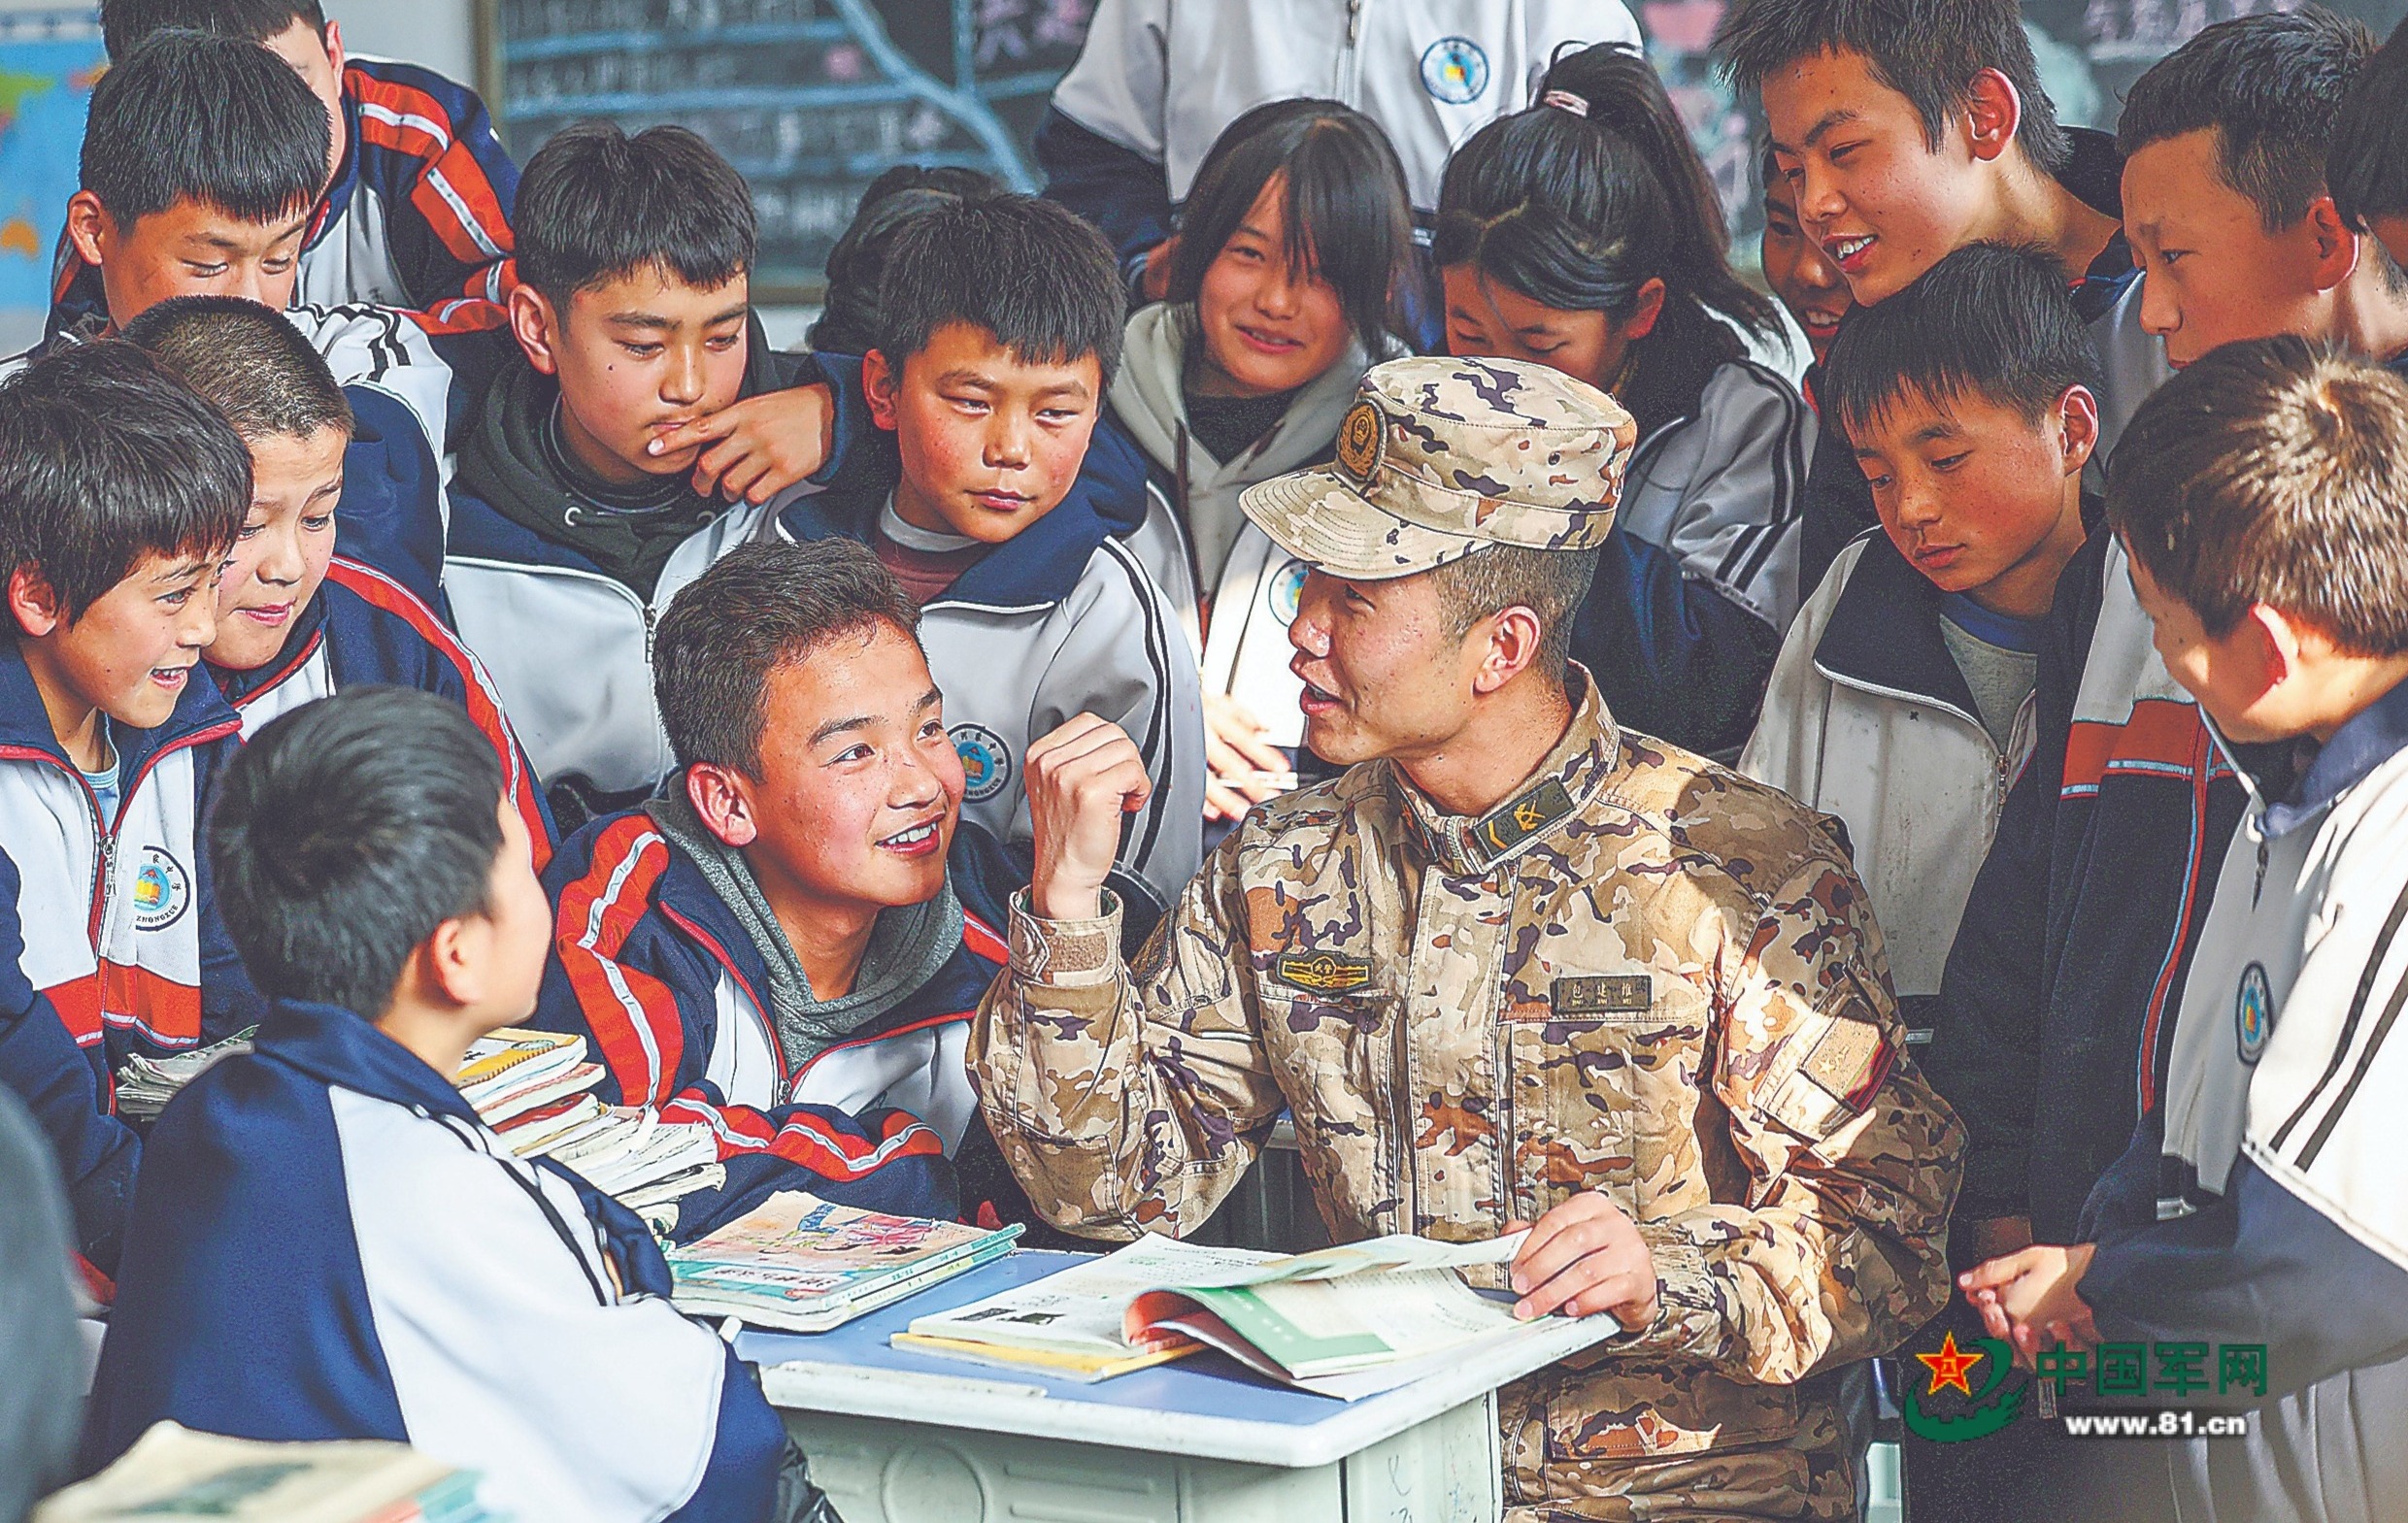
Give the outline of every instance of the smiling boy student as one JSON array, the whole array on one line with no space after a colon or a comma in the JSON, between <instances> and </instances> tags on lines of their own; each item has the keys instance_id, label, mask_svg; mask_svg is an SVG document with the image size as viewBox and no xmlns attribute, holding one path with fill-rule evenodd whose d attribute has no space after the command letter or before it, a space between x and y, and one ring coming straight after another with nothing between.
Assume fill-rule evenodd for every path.
<instances>
[{"instance_id":1,"label":"smiling boy student","mask_svg":"<svg viewBox=\"0 0 2408 1523\"><path fill-rule=\"evenodd\" d=\"M778 518L779 531L797 541L845 536L867 543L921 608L920 634L965 768L964 813L1001 840L1027 841L1031 826L1019 775L1031 742L1083 712L1112 719L1136 739L1155 784L1144 808L1128 820L1120 865L1146 882L1160 909L1175 901L1200 861L1205 765L1199 676L1173 609L1121 537L1144 521L1143 494L1073 491L1120 352L1123 303L1110 249L1093 228L1054 202L998 193L935 203L896 229L886 248L875 343L861 363L860 383L882 437L864 443L879 458L846 471L846 485L795 500Z\"/></svg>"},{"instance_id":2,"label":"smiling boy student","mask_svg":"<svg viewBox=\"0 0 2408 1523\"><path fill-rule=\"evenodd\" d=\"M585 123L557 133L525 166L518 208L519 286L510 298L514 345L479 404L452 480L445 587L460 633L493 678L564 828L641 800L674 764L652 697L651 648L659 617L677 592L732 546L755 535L795 485L764 486L765 460L719 474L725 457L752 447L742 428L705 451L695 435L750 421L820 378L814 359L770 350L752 313L749 291L756 243L752 199L742 178L700 138L680 127L654 127L631 138L608 123ZM843 455L814 427L810 441L823 459ZM719 491L753 493L729 503Z\"/></svg>"},{"instance_id":3,"label":"smiling boy student","mask_svg":"<svg viewBox=\"0 0 2408 1523\"><path fill-rule=\"evenodd\" d=\"M2085 1242L2028 1247L1962 1276L1992 1327L2025 1356L2057 1341L2263 1347L2262 1380L2217 1383L2217 1395L2256 1406L2245 1440L2174 1445L2173 1497L2184 1518L2393 1518L2408 1494L2408 1455L2395 1440L2408 1411L2408 1197L2397 1188L2397 1163L2408 1143L2408 1048L2391 1028L2405 997L2399 934L2408 888L2408 600L2396 569L2408 555L2408 381L2288 335L2224 347L2190 368L2135 417L2109 472L2108 513L2165 668L2195 697L2224 742L2273 747L2279 764L2248 777L2251 804L2225 850L2174 1032L2163 1106L2095 1195Z\"/></svg>"},{"instance_id":4,"label":"smiling boy student","mask_svg":"<svg viewBox=\"0 0 2408 1523\"><path fill-rule=\"evenodd\" d=\"M1825 364L1825 407L1846 432L1871 487L1883 528L1845 548L1785 640L1760 720L1739 769L1846 822L1856 867L1882 919L1892 978L1909 1027L1930 1029L1944 961L2010 785L2039 742L2032 703L2042 627L2059 573L2086 538L2081 478L2097 437L2094 357L2049 255L1979 243L1952 253L1902 291L1850 318Z\"/></svg>"},{"instance_id":5,"label":"smiling boy student","mask_svg":"<svg viewBox=\"0 0 2408 1523\"><path fill-rule=\"evenodd\" d=\"M506 793L530 836L539 869L549 858L552 836L540 792L489 679L468 650L429 608L390 576L339 551L338 504L349 504L347 471L354 448L427 447L409 418L389 420L407 433L398 441L371 437L321 358L282 315L238 297L183 297L153 306L125 329L124 340L147 350L227 417L251 451L252 484L250 511L219 582L217 635L203 652L208 671L241 717L246 737L299 704L352 686L387 684L421 688L462 706L503 760Z\"/></svg>"},{"instance_id":6,"label":"smiling boy student","mask_svg":"<svg viewBox=\"0 0 2408 1523\"><path fill-rule=\"evenodd\" d=\"M481 1121L451 1080L475 1039L526 1018L542 977L552 916L492 747L455 705L411 690L368 687L309 704L265 726L229 768L213 808L209 843L244 960L273 999L252 1049L197 1077L163 1112L137 1195L117 1302L85 1421L83 1464L97 1470L163 1418L256 1440L404 1440L438 1462L479 1472L481 1504L525 1523L789 1518L796 1501L782 1426L730 1345L671 1308L668 1268L639 1219L555 1164L520 1161Z\"/></svg>"},{"instance_id":7,"label":"smiling boy student","mask_svg":"<svg viewBox=\"0 0 2408 1523\"><path fill-rule=\"evenodd\" d=\"M962 1209L1026 1215L977 1115L962 1058L968 1017L1003 961L1002 897L1026 877L962 811L964 767L946 729L950 705L919 643L925 615L866 546L842 537L798 545L775 541L738 547L680 593L660 626L656 661L658 699L680 768L672 786L638 810L598 820L565 843L546 879L558 907L554 952L538 1017L549 1028L585 1034L607 1070L606 1099L659 1107L668 1119L710 1123L730 1175L723 1191L683 1201L678 1236L698 1234L775 1188L798 1188L892 1209L951 1216L956 1204L944 1156L959 1160Z\"/></svg>"},{"instance_id":8,"label":"smiling boy student","mask_svg":"<svg viewBox=\"0 0 2408 1523\"><path fill-rule=\"evenodd\" d=\"M112 63L121 63L154 33L171 28L197 31L253 43L288 65L320 103L331 130L316 191L296 248L297 300L317 307L364 304L455 315L462 304L504 302L511 284L509 217L518 174L480 98L468 87L410 63L347 56L339 25L327 19L318 0L109 0L101 6L104 41ZM49 331L55 334L107 308L98 267L76 238L63 239Z\"/></svg>"},{"instance_id":9,"label":"smiling boy student","mask_svg":"<svg viewBox=\"0 0 2408 1523\"><path fill-rule=\"evenodd\" d=\"M214 636L217 571L235 542L251 498L250 459L224 417L135 348L115 342L79 347L37 363L0 385L0 564L9 613L0 649L0 835L16 872L11 915L23 939L19 970L89 1065L81 1075L59 1067L72 1051L49 1041L0 1043L12 1086L55 1103L36 1105L72 1176L108 1158L130 1174L131 1151L96 1144L91 1118L114 1110L113 1073L129 1053L162 1056L232 1033L255 1014L256 999L218 922L209 865L196 853L202 806L212 779L240 742L240 721L198 667ZM76 1187L80 1234L87 1247L113 1242L124 1205L123 1191Z\"/></svg>"}]
</instances>

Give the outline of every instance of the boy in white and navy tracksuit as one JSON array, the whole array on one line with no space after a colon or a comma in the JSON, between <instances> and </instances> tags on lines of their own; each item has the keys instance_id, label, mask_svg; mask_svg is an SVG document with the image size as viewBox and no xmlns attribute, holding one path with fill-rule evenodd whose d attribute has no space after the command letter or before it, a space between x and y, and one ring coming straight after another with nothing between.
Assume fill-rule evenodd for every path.
<instances>
[{"instance_id":1,"label":"boy in white and navy tracksuit","mask_svg":"<svg viewBox=\"0 0 2408 1523\"><path fill-rule=\"evenodd\" d=\"M521 1161L482 1122L448 1075L478 1035L518 1020L541 965L546 906L513 815L495 813L502 781L493 749L454 707L424 693L377 687L311 704L266 726L232 766L214 809L211 854L248 888L235 923L258 978L280 989L250 1052L213 1067L163 1112L140 1181L84 1437L84 1468L107 1465L161 1419L252 1440L390 1440L478 1474L481 1505L525 1523L787 1518L788 1449L782 1425L730 1345L674 1309L662 1255L637 1217L554 1163ZM325 919L397 873L410 884L348 932L327 932ZM387 843L374 858L331 846L361 833ZM475 920L445 960L427 951L434 937ZM358 1010L390 986L373 1019Z\"/></svg>"},{"instance_id":2,"label":"boy in white and navy tracksuit","mask_svg":"<svg viewBox=\"0 0 2408 1523\"><path fill-rule=\"evenodd\" d=\"M1365 4L1346 0L1101 0L1079 58L1057 86L1035 145L1048 194L1103 228L1133 289L1140 282L1148 252L1170 237L1197 168L1221 132L1246 110L1267 101L1294 97L1332 98L1363 112L1383 128L1402 161L1418 223L1426 229L1449 152L1487 121L1523 107L1556 52L1568 44L1641 43L1638 25L1621 0L1528 0L1524 4L1466 6L1432 0ZM1441 348L1437 304L1423 298L1412 317L1423 350Z\"/></svg>"}]
</instances>

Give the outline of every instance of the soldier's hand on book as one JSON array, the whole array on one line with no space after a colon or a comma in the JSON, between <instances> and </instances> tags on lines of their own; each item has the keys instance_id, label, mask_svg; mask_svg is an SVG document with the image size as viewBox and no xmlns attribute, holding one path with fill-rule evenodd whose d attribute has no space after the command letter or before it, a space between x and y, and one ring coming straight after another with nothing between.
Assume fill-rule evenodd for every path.
<instances>
[{"instance_id":1,"label":"soldier's hand on book","mask_svg":"<svg viewBox=\"0 0 2408 1523\"><path fill-rule=\"evenodd\" d=\"M1029 903L1037 916L1058 920L1091 919L1102 913L1100 891L1120 849L1123 815L1143 808L1152 791L1152 781L1138 747L1119 726L1084 712L1030 745L1024 763L1036 854Z\"/></svg>"},{"instance_id":2,"label":"soldier's hand on book","mask_svg":"<svg viewBox=\"0 0 2408 1523\"><path fill-rule=\"evenodd\" d=\"M1514 1314L1526 1319L1557 1312L1574 1317L1608 1312L1625 1329L1645 1328L1655 1321L1658 1308L1657 1281L1651 1251L1631 1218L1601 1194L1584 1191L1541 1215L1510 1266L1511 1286L1520 1297ZM1522 1230L1522 1223L1508 1223L1506 1234Z\"/></svg>"}]
</instances>

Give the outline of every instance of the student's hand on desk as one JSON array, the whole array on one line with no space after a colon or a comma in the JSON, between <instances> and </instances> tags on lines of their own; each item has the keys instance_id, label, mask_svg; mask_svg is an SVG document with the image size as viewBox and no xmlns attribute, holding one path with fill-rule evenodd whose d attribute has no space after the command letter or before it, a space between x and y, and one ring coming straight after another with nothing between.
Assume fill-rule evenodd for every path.
<instances>
[{"instance_id":1,"label":"student's hand on desk","mask_svg":"<svg viewBox=\"0 0 2408 1523\"><path fill-rule=\"evenodd\" d=\"M1084 712L1030 745L1024 766L1035 850L1029 905L1039 917L1057 920L1093 919L1101 913L1101 889L1120 850L1122 816L1143 808L1154 784L1138 747L1118 725Z\"/></svg>"},{"instance_id":2,"label":"student's hand on desk","mask_svg":"<svg viewBox=\"0 0 2408 1523\"><path fill-rule=\"evenodd\" d=\"M1240 701L1222 692L1203 695L1208 770L1204 815L1208 821L1237 821L1253 807L1295 786L1292 766L1283 752L1269 742L1262 722Z\"/></svg>"},{"instance_id":3,"label":"student's hand on desk","mask_svg":"<svg viewBox=\"0 0 2408 1523\"><path fill-rule=\"evenodd\" d=\"M1988 1261L1959 1276L1958 1283L1981 1315L1989 1335L2011 1341L2019 1364L2029 1369L2036 1351L2060 1341L2073 1348L2090 1350L2100 1341L2090 1308L2077 1290L2095 1252L2095 1243L2069 1245L2038 1244Z\"/></svg>"},{"instance_id":4,"label":"student's hand on desk","mask_svg":"<svg viewBox=\"0 0 2408 1523\"><path fill-rule=\"evenodd\" d=\"M835 413L830 387L822 383L793 387L749 398L661 436L646 447L657 457L697 446L707 447L695 462L690 482L697 495L763 504L799 483L823 467L833 451Z\"/></svg>"},{"instance_id":5,"label":"student's hand on desk","mask_svg":"<svg viewBox=\"0 0 2408 1523\"><path fill-rule=\"evenodd\" d=\"M1658 1284L1651 1251L1631 1219L1603 1195L1584 1191L1540 1216L1510 1266L1512 1289L1522 1298L1515 1307L1516 1316L1530 1319L1558 1311L1575 1318L1607 1311L1626 1330L1648 1327L1658 1311ZM1507 1223L1503 1235L1522 1230L1523 1223Z\"/></svg>"}]
</instances>

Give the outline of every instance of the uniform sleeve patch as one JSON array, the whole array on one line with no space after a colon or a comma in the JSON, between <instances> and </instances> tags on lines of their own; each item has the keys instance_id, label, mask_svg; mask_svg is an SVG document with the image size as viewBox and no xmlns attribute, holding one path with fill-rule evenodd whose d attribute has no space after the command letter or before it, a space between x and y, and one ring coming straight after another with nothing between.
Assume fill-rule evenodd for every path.
<instances>
[{"instance_id":1,"label":"uniform sleeve patch","mask_svg":"<svg viewBox=\"0 0 2408 1523\"><path fill-rule=\"evenodd\" d=\"M1652 975L1643 974L1627 976L1591 976L1556 977L1550 984L1550 1004L1552 1014L1562 1016L1647 1011L1653 1005Z\"/></svg>"},{"instance_id":2,"label":"uniform sleeve patch","mask_svg":"<svg viewBox=\"0 0 2408 1523\"><path fill-rule=\"evenodd\" d=\"M1326 951L1282 953L1273 961L1272 976L1280 983L1317 994L1341 994L1358 991L1371 985L1373 970L1370 958Z\"/></svg>"},{"instance_id":3,"label":"uniform sleeve patch","mask_svg":"<svg viewBox=\"0 0 2408 1523\"><path fill-rule=\"evenodd\" d=\"M1800 1072L1818 1087L1855 1111L1863 1110L1886 1078L1895 1055L1868 1007L1853 997L1806 1057Z\"/></svg>"}]
</instances>

